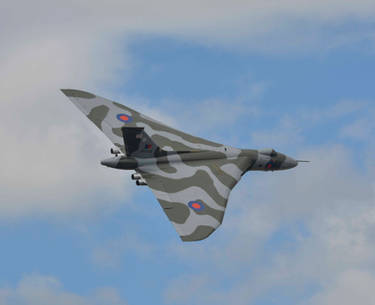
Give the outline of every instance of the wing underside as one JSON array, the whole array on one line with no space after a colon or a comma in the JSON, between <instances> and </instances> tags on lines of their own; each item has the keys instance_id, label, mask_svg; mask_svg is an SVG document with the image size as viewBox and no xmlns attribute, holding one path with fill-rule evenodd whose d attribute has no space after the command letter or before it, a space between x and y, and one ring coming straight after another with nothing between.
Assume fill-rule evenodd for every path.
<instances>
[{"instance_id":1,"label":"wing underside","mask_svg":"<svg viewBox=\"0 0 375 305\"><path fill-rule=\"evenodd\" d=\"M143 128L149 137L162 149L169 151L184 151L207 150L218 150L222 149L223 145L190 135L170 127L130 108L123 105L84 91L69 89L62 89L61 91L106 135L111 141L115 145L124 153L126 153L121 129L124 127L134 127Z\"/></svg>"},{"instance_id":2,"label":"wing underside","mask_svg":"<svg viewBox=\"0 0 375 305\"><path fill-rule=\"evenodd\" d=\"M234 160L223 159L217 160L193 162L180 162L158 165L150 165L142 167L137 170L147 182L168 218L172 223L183 241L195 241L205 239L214 231L219 227L222 222L230 192L240 179L248 163L247 158L241 158Z\"/></svg>"}]
</instances>

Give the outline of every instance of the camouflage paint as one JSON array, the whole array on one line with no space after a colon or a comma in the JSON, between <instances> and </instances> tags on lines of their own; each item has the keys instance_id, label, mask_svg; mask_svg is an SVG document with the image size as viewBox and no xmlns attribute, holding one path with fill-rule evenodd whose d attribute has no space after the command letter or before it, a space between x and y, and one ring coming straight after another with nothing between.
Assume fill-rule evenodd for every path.
<instances>
[{"instance_id":1,"label":"camouflage paint","mask_svg":"<svg viewBox=\"0 0 375 305\"><path fill-rule=\"evenodd\" d=\"M61 90L113 143L124 154L102 161L103 165L120 169L135 170L150 187L168 218L172 223L183 241L195 241L205 239L222 223L229 196L231 191L247 171L252 170L271 171L291 168L296 166L297 162L284 154L263 150L240 149L220 144L196 137L167 126L132 109L120 104L84 91L68 89ZM148 143L152 149L146 153L142 147L127 156L124 144L124 138L127 128L138 128L143 127L143 131L141 144ZM121 115L129 116L129 120L122 120ZM197 201L197 209L190 204Z\"/></svg>"}]
</instances>

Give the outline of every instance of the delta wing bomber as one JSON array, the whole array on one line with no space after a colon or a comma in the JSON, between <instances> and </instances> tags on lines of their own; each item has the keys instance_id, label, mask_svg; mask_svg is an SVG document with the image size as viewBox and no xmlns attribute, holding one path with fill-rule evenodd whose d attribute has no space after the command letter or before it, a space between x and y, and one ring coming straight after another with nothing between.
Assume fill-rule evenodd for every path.
<instances>
[{"instance_id":1,"label":"delta wing bomber","mask_svg":"<svg viewBox=\"0 0 375 305\"><path fill-rule=\"evenodd\" d=\"M240 149L199 138L177 130L123 105L84 91L68 89L61 90L111 141L116 146L110 150L114 157L101 161L101 164L112 168L136 171L131 176L137 185L146 185L150 187L168 218L172 223L183 241L195 241L205 239L222 223L230 192L248 170L267 171L283 170L293 168L300 162L272 149L255 150L249 149Z\"/></svg>"}]
</instances>

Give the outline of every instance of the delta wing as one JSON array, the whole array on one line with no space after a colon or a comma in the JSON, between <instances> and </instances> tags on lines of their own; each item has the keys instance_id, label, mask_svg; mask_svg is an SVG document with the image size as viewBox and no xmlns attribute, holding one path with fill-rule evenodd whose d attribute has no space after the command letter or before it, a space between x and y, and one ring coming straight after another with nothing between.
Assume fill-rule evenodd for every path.
<instances>
[{"instance_id":1,"label":"delta wing","mask_svg":"<svg viewBox=\"0 0 375 305\"><path fill-rule=\"evenodd\" d=\"M223 145L190 135L170 127L130 108L123 105L84 91L69 89L64 89L60 90L103 132L124 154L126 150L123 142L122 127L143 127L145 131L160 148L166 151L185 151L204 150L223 151Z\"/></svg>"}]
</instances>

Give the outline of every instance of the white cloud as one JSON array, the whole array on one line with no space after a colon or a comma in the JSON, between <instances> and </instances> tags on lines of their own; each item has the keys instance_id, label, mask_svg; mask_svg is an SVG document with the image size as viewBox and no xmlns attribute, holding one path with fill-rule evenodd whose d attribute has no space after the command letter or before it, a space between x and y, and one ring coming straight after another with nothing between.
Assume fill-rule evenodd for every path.
<instances>
[{"instance_id":1,"label":"white cloud","mask_svg":"<svg viewBox=\"0 0 375 305\"><path fill-rule=\"evenodd\" d=\"M116 68L123 65L124 58L116 56L116 49L107 45L96 47L94 39L68 32L63 36L56 32L56 37L50 37L45 33L51 28L37 29L40 35L32 35L3 48L0 63L1 90L0 117L0 128L2 169L0 173L0 182L2 186L0 201L1 218L5 219L27 215L55 215L81 213L90 213L105 206L109 211L123 196L129 184L123 172L110 171L99 164L100 160L108 156L110 144L85 118L58 89L62 87L89 87L103 79L110 80ZM98 60L102 53L112 53L114 61L105 63ZM34 24L24 24L22 28L24 32L33 28ZM8 27L9 35L16 34ZM57 25L51 24L52 29Z\"/></svg>"},{"instance_id":2,"label":"white cloud","mask_svg":"<svg viewBox=\"0 0 375 305\"><path fill-rule=\"evenodd\" d=\"M119 295L115 289L106 287L107 288L98 289L94 295L88 296L79 295L65 290L59 280L53 277L38 275L29 275L23 277L17 285L16 287L6 287L0 288L0 305L48 305L52 304L59 305L126 305L127 303Z\"/></svg>"}]
</instances>

